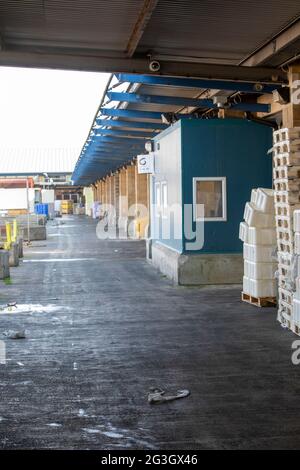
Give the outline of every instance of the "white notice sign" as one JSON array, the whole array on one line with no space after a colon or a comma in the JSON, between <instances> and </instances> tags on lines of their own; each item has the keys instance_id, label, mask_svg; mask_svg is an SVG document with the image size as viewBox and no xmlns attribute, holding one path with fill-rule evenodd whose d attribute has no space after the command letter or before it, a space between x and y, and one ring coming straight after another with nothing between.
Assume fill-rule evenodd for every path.
<instances>
[{"instance_id":1,"label":"white notice sign","mask_svg":"<svg viewBox=\"0 0 300 470\"><path fill-rule=\"evenodd\" d=\"M138 172L140 174L150 173L150 174L154 173L154 158L153 153L148 153L150 154L140 155L137 156Z\"/></svg>"}]
</instances>

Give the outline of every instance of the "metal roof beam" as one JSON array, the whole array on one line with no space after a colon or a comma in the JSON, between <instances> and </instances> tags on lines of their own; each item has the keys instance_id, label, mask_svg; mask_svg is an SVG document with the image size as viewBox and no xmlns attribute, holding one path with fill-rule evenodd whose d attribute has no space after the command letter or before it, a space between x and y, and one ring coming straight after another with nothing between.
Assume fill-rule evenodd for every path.
<instances>
[{"instance_id":1,"label":"metal roof beam","mask_svg":"<svg viewBox=\"0 0 300 470\"><path fill-rule=\"evenodd\" d=\"M147 119L157 119L161 120L163 112L158 112L144 111L128 109L117 109L103 108L100 110L101 114L109 116L120 117L136 118ZM178 119L187 118L193 118L194 116L190 114L182 113L175 113L175 115Z\"/></svg>"},{"instance_id":2,"label":"metal roof beam","mask_svg":"<svg viewBox=\"0 0 300 470\"><path fill-rule=\"evenodd\" d=\"M168 126L167 124L159 123L153 123L138 121L127 121L107 119L97 119L96 121L98 125L104 126L105 127L109 126L114 127L128 127L144 129L162 129L160 130L167 128Z\"/></svg>"},{"instance_id":3,"label":"metal roof beam","mask_svg":"<svg viewBox=\"0 0 300 470\"><path fill-rule=\"evenodd\" d=\"M109 142L111 143L103 142L96 142L95 149L102 148L104 149L109 148L117 149L121 148L124 149L124 148L129 151L133 151L137 150L137 151L142 147L144 147L144 141L143 139L140 145L136 144L132 146L133 145L128 145L129 140L123 139L122 137L123 143L119 143Z\"/></svg>"},{"instance_id":4,"label":"metal roof beam","mask_svg":"<svg viewBox=\"0 0 300 470\"><path fill-rule=\"evenodd\" d=\"M96 134L96 136L109 135L123 137L121 136L127 137L131 137L129 136L136 137L142 137L147 138L149 139L153 137L157 134L156 132L142 131L133 131L127 130L129 131L121 130L108 129L102 128L104 129L98 129L99 134Z\"/></svg>"},{"instance_id":5,"label":"metal roof beam","mask_svg":"<svg viewBox=\"0 0 300 470\"><path fill-rule=\"evenodd\" d=\"M102 136L98 136L96 143L103 142L112 143L112 144L116 143L124 145L129 144L127 143L134 144L141 144L146 141L149 140L149 137L137 138L128 137L122 136L123 137L100 135Z\"/></svg>"},{"instance_id":6,"label":"metal roof beam","mask_svg":"<svg viewBox=\"0 0 300 470\"><path fill-rule=\"evenodd\" d=\"M213 103L213 100L209 99L201 99L173 96L151 95L144 95L132 93L112 92L108 92L107 95L112 101L117 101L135 103L154 104L171 105L178 106L202 108L213 108L220 109L217 105ZM266 104L252 103L232 103L230 106L231 109L242 110L246 110L256 112L269 112L270 106Z\"/></svg>"},{"instance_id":7,"label":"metal roof beam","mask_svg":"<svg viewBox=\"0 0 300 470\"><path fill-rule=\"evenodd\" d=\"M126 48L126 52L128 57L132 57L135 52L141 38L151 17L154 10L159 0L144 0L136 22L133 28Z\"/></svg>"},{"instance_id":8,"label":"metal roof beam","mask_svg":"<svg viewBox=\"0 0 300 470\"><path fill-rule=\"evenodd\" d=\"M294 56L296 51L299 52L299 46L295 48L294 43L300 39L300 19L298 18L294 23L287 28L256 51L251 54L248 58L242 61L243 66L256 66L259 64L263 64L269 61L274 63L274 57L276 61L276 56L282 54L284 50L290 47L296 49L295 51L291 51L290 54L291 58ZM280 63L282 63L282 58Z\"/></svg>"},{"instance_id":9,"label":"metal roof beam","mask_svg":"<svg viewBox=\"0 0 300 470\"><path fill-rule=\"evenodd\" d=\"M212 80L208 80L189 78L167 77L148 75L126 74L115 74L117 78L120 82L137 83L153 85L162 85L179 87L198 88L205 88L244 92L249 93L272 93L273 90L281 88L282 84L265 84L261 82L247 82Z\"/></svg>"},{"instance_id":10,"label":"metal roof beam","mask_svg":"<svg viewBox=\"0 0 300 470\"><path fill-rule=\"evenodd\" d=\"M52 53L47 52L42 49L38 51L22 50L6 50L0 51L0 65L7 66L47 68L101 72L116 73L130 73L149 74L149 60L145 58L131 59L125 57L89 56L60 53L58 49ZM171 61L160 61L160 69L155 75L203 78L224 80L273 83L287 83L287 73L280 69L268 67L250 67L246 66L214 64Z\"/></svg>"},{"instance_id":11,"label":"metal roof beam","mask_svg":"<svg viewBox=\"0 0 300 470\"><path fill-rule=\"evenodd\" d=\"M157 112L143 111L135 110L121 109L101 108L99 112L103 115L117 117L139 118L144 119L154 119L161 120L161 114L163 113Z\"/></svg>"},{"instance_id":12,"label":"metal roof beam","mask_svg":"<svg viewBox=\"0 0 300 470\"><path fill-rule=\"evenodd\" d=\"M93 155L97 153L116 153L121 154L134 153L136 152L135 148L134 150L125 148L125 149L120 148L106 147L97 147L91 155Z\"/></svg>"}]
</instances>

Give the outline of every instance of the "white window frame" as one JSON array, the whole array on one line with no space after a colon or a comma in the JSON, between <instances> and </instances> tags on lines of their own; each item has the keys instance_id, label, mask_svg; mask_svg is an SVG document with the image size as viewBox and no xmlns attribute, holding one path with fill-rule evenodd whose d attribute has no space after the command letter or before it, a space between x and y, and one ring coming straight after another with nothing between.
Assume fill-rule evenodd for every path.
<instances>
[{"instance_id":1,"label":"white window frame","mask_svg":"<svg viewBox=\"0 0 300 470\"><path fill-rule=\"evenodd\" d=\"M227 221L227 186L226 177L216 177L213 176L209 177L194 177L193 180L193 220L198 221L205 220L203 221L222 222ZM198 181L222 181L222 203L223 213L222 217L206 217L202 218L196 217L196 189Z\"/></svg>"}]
</instances>

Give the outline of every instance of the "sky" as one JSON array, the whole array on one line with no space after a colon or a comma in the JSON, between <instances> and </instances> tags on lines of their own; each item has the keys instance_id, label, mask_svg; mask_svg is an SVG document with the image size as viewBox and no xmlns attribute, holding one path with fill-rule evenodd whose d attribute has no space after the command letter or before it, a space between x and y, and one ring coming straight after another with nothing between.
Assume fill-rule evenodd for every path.
<instances>
[{"instance_id":1,"label":"sky","mask_svg":"<svg viewBox=\"0 0 300 470\"><path fill-rule=\"evenodd\" d=\"M56 147L77 147L81 148L86 138L103 94L106 85L109 78L109 74L82 72L32 69L0 67L0 147Z\"/></svg>"}]
</instances>

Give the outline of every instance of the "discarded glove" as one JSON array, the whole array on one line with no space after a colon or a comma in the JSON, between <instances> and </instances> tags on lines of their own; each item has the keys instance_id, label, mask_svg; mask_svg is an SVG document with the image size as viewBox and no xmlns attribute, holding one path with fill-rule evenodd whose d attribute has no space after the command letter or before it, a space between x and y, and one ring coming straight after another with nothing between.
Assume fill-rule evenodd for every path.
<instances>
[{"instance_id":1,"label":"discarded glove","mask_svg":"<svg viewBox=\"0 0 300 470\"><path fill-rule=\"evenodd\" d=\"M179 390L174 394L167 393L167 392L161 389L157 388L151 388L149 393L148 396L148 403L151 404L157 404L182 398L184 398L190 395L190 391L186 389L180 390Z\"/></svg>"}]
</instances>

